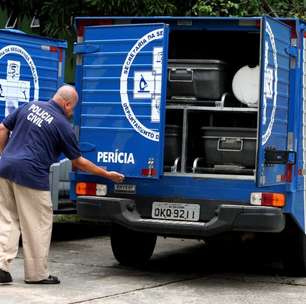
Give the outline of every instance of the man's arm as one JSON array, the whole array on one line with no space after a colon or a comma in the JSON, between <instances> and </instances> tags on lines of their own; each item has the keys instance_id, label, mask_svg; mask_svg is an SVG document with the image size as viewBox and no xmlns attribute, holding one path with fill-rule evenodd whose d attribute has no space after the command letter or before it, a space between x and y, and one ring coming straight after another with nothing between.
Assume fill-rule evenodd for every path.
<instances>
[{"instance_id":1,"label":"man's arm","mask_svg":"<svg viewBox=\"0 0 306 304\"><path fill-rule=\"evenodd\" d=\"M9 136L10 132L9 129L6 128L2 122L0 125L0 154L2 153L7 143Z\"/></svg>"},{"instance_id":2,"label":"man's arm","mask_svg":"<svg viewBox=\"0 0 306 304\"><path fill-rule=\"evenodd\" d=\"M113 182L120 183L124 180L124 175L114 171L108 171L102 168L97 166L93 163L87 159L81 156L79 158L72 160L72 166L76 168L81 170L86 171L95 175L98 175L109 179L113 181Z\"/></svg>"}]
</instances>

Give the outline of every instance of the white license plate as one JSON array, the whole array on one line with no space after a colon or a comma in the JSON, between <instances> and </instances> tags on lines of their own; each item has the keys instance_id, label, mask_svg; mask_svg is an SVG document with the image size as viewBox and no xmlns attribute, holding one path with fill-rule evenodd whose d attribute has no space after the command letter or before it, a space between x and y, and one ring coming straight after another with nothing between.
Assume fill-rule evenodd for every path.
<instances>
[{"instance_id":1,"label":"white license plate","mask_svg":"<svg viewBox=\"0 0 306 304\"><path fill-rule=\"evenodd\" d=\"M122 193L135 194L136 192L136 185L130 184L115 184L114 187L114 192L117 193Z\"/></svg>"},{"instance_id":2,"label":"white license plate","mask_svg":"<svg viewBox=\"0 0 306 304\"><path fill-rule=\"evenodd\" d=\"M200 205L196 204L173 203L161 202L154 202L152 205L152 218L161 219L171 220L192 221L199 221L200 215Z\"/></svg>"}]
</instances>

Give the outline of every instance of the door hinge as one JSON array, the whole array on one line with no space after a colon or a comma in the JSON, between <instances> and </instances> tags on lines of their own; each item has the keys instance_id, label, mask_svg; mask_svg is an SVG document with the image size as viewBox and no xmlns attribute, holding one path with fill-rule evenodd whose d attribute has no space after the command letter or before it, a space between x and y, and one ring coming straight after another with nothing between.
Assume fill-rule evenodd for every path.
<instances>
[{"instance_id":1,"label":"door hinge","mask_svg":"<svg viewBox=\"0 0 306 304\"><path fill-rule=\"evenodd\" d=\"M75 43L73 53L76 54L86 54L95 53L99 51L100 51L100 46L87 43Z\"/></svg>"},{"instance_id":2,"label":"door hinge","mask_svg":"<svg viewBox=\"0 0 306 304\"><path fill-rule=\"evenodd\" d=\"M267 148L265 151L265 165L269 165L282 164L295 164L296 162L296 152L294 151L281 150L277 150L273 148Z\"/></svg>"},{"instance_id":3,"label":"door hinge","mask_svg":"<svg viewBox=\"0 0 306 304\"><path fill-rule=\"evenodd\" d=\"M298 57L298 48L295 46L291 46L285 49L285 50L288 55L294 57Z\"/></svg>"}]
</instances>

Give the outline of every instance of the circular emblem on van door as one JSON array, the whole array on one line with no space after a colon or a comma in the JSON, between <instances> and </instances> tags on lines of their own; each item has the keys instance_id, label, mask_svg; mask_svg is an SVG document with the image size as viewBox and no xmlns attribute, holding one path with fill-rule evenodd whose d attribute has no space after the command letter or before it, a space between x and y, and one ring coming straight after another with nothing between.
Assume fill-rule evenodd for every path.
<instances>
[{"instance_id":1,"label":"circular emblem on van door","mask_svg":"<svg viewBox=\"0 0 306 304\"><path fill-rule=\"evenodd\" d=\"M150 123L159 123L160 119L160 106L162 74L162 63L163 47L153 47L153 51L146 52L145 56L152 56L152 70L145 69L140 66L147 66L147 60L145 64L139 64L140 67L134 67L133 70L134 74L129 78L130 71L134 61L145 46L158 39L163 39L164 29L160 28L152 31L146 34L137 41L127 55L123 65L120 80L120 94L122 107L126 117L133 128L142 136L152 141L159 142L159 132L149 127L145 126L145 118L142 122L135 114L129 98L133 99L134 104L148 106L147 101L144 104L144 100L149 100L151 109ZM144 117L144 112L140 114ZM131 88L133 83L133 90Z\"/></svg>"},{"instance_id":2,"label":"circular emblem on van door","mask_svg":"<svg viewBox=\"0 0 306 304\"><path fill-rule=\"evenodd\" d=\"M276 45L274 35L268 22L266 22L266 31L270 39L265 41L265 57L264 76L263 83L264 87L263 100L262 130L262 145L266 144L271 135L273 127L275 116L277 101L277 96L278 74L277 72L278 68ZM274 65L268 63L272 61ZM272 103L272 106L268 105Z\"/></svg>"},{"instance_id":3,"label":"circular emblem on van door","mask_svg":"<svg viewBox=\"0 0 306 304\"><path fill-rule=\"evenodd\" d=\"M1 72L7 77L0 77L0 101L4 101L6 103L5 110L5 115L10 114L13 110L19 106L19 101L24 103L32 101L38 101L39 97L39 85L37 69L29 53L21 47L16 45L7 45L0 50L0 66L5 67L5 71ZM32 74L32 78L30 81L28 76ZM26 70L29 69L30 73ZM10 56L6 59L9 54Z\"/></svg>"}]
</instances>

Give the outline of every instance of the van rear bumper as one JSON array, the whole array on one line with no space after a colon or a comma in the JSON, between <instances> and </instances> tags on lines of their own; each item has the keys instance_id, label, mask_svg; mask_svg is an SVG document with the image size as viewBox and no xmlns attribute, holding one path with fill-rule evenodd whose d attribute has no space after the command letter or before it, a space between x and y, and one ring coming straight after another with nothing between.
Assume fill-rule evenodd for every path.
<instances>
[{"instance_id":1,"label":"van rear bumper","mask_svg":"<svg viewBox=\"0 0 306 304\"><path fill-rule=\"evenodd\" d=\"M108 197L101 197L85 196L77 198L77 211L81 218L86 220L101 221L107 221L121 225L132 230L153 233L159 235L197 237L207 237L230 231L267 232L281 232L285 226L285 217L281 209L272 207L237 205L232 205L224 204L217 207L215 216L207 222L192 222L168 220L163 220L147 218L142 218L136 208L135 202L131 199Z\"/></svg>"}]
</instances>

